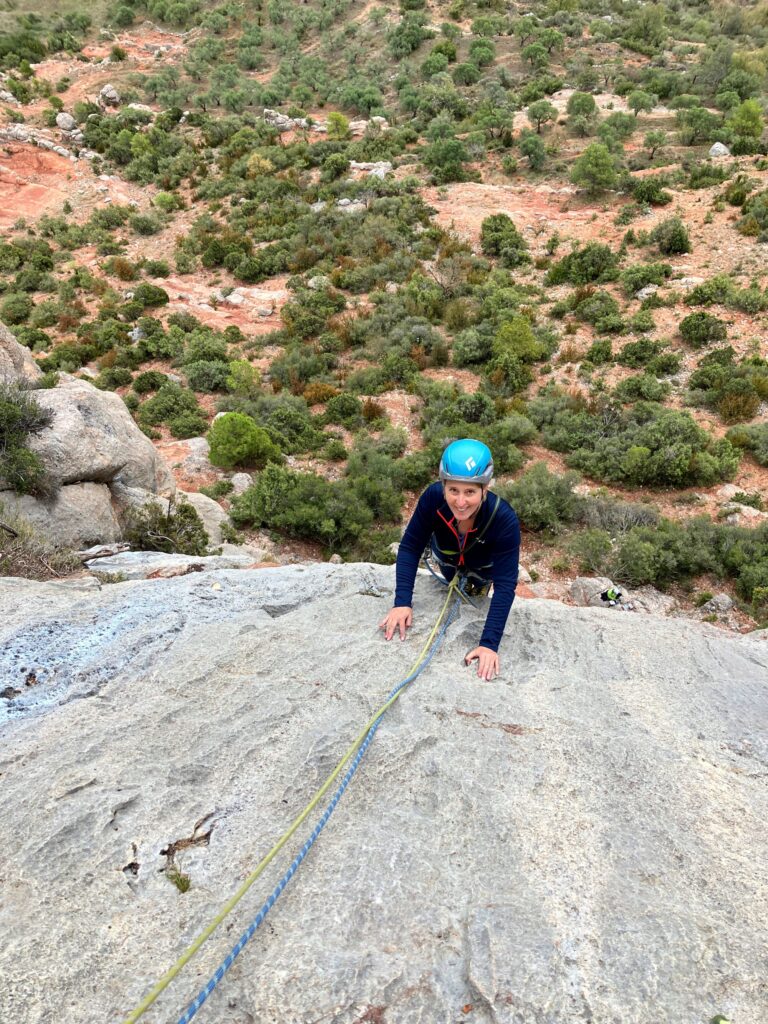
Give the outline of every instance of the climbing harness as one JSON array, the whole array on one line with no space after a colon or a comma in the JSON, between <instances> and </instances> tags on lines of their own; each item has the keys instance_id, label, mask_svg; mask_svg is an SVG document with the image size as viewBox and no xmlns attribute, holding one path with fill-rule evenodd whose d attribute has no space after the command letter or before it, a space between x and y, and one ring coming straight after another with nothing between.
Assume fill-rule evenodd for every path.
<instances>
[{"instance_id":1,"label":"climbing harness","mask_svg":"<svg viewBox=\"0 0 768 1024\"><path fill-rule=\"evenodd\" d=\"M501 499L499 495L495 495L495 502L487 520L477 531L469 531L476 534L467 544L469 533L465 534L463 542L451 523L442 515L442 511L438 509L437 514L456 537L458 541L458 550L437 549L436 556L442 555L451 556L459 556L458 565L463 566L465 555L469 553L477 544L482 542L487 532L494 520L500 505Z\"/></svg>"},{"instance_id":2,"label":"climbing harness","mask_svg":"<svg viewBox=\"0 0 768 1024\"><path fill-rule=\"evenodd\" d=\"M224 920L315 808L347 765L347 770L321 817L289 867L244 933L210 979L178 1020L178 1024L188 1024L216 987L250 938L258 928L293 876L325 826L366 752L385 714L405 690L423 671L432 659L463 601L471 603L464 593L464 578L457 575L447 584L448 592L437 620L409 673L390 693L387 699L368 721L314 796L213 920L200 934L129 1015L122 1024L135 1024L169 985Z\"/></svg>"}]
</instances>

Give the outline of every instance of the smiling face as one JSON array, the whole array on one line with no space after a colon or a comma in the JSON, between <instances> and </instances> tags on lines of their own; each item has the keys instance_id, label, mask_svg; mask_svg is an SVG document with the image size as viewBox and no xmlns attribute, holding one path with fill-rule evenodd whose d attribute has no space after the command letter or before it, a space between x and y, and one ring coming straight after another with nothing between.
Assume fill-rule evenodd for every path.
<instances>
[{"instance_id":1,"label":"smiling face","mask_svg":"<svg viewBox=\"0 0 768 1024\"><path fill-rule=\"evenodd\" d=\"M464 483L452 481L447 481L444 485L444 493L446 501L453 515L459 524L470 522L478 511L483 501L485 488L477 484Z\"/></svg>"}]
</instances>

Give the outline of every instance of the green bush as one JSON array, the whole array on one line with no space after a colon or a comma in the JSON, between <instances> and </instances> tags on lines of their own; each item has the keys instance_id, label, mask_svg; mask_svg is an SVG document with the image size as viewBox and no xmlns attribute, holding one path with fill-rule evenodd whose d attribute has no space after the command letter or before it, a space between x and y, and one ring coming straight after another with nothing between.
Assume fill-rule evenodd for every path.
<instances>
[{"instance_id":1,"label":"green bush","mask_svg":"<svg viewBox=\"0 0 768 1024\"><path fill-rule=\"evenodd\" d=\"M157 307L169 303L169 295L164 289L156 285L142 281L133 291L133 302L140 304L142 308L153 307Z\"/></svg>"},{"instance_id":2,"label":"green bush","mask_svg":"<svg viewBox=\"0 0 768 1024\"><path fill-rule=\"evenodd\" d=\"M24 293L16 293L6 297L0 306L0 319L7 324L12 326L24 323L28 318L32 312L34 305L33 301L29 295Z\"/></svg>"},{"instance_id":3,"label":"green bush","mask_svg":"<svg viewBox=\"0 0 768 1024\"><path fill-rule=\"evenodd\" d=\"M503 213L491 215L483 220L481 227L481 242L482 250L485 255L498 257L501 265L511 269L530 262L527 243L509 216Z\"/></svg>"},{"instance_id":4,"label":"green bush","mask_svg":"<svg viewBox=\"0 0 768 1024\"><path fill-rule=\"evenodd\" d=\"M227 390L229 375L229 368L227 363L218 361L199 360L184 364L184 369L187 379L188 386L193 390L208 393Z\"/></svg>"},{"instance_id":5,"label":"green bush","mask_svg":"<svg viewBox=\"0 0 768 1024\"><path fill-rule=\"evenodd\" d=\"M317 541L323 544L344 550L368 533L374 522L374 514L348 481L332 482L312 473L301 473L270 463L257 477L252 487L233 500L230 515L236 526L268 527L294 537Z\"/></svg>"},{"instance_id":6,"label":"green bush","mask_svg":"<svg viewBox=\"0 0 768 1024\"><path fill-rule=\"evenodd\" d=\"M679 217L673 217L662 221L652 230L649 237L651 242L657 245L660 253L664 255L670 255L687 253L691 251L690 238L684 223Z\"/></svg>"},{"instance_id":7,"label":"green bush","mask_svg":"<svg viewBox=\"0 0 768 1024\"><path fill-rule=\"evenodd\" d=\"M552 449L565 452L568 464L595 479L638 486L676 486L710 485L718 481L732 478L738 466L739 453L728 441L715 439L696 424L689 414L662 408L652 402L640 402L626 410L621 410L607 402L598 403L590 410L583 401L554 389L540 395L528 403L528 415L541 431L544 443Z\"/></svg>"},{"instance_id":8,"label":"green bush","mask_svg":"<svg viewBox=\"0 0 768 1024\"><path fill-rule=\"evenodd\" d=\"M593 528L578 532L567 541L567 551L575 558L580 572L601 575L606 571L611 556L612 548L611 536L606 530Z\"/></svg>"},{"instance_id":9,"label":"green bush","mask_svg":"<svg viewBox=\"0 0 768 1024\"><path fill-rule=\"evenodd\" d=\"M185 413L195 413L200 414L200 409L194 392L170 381L161 385L154 396L146 400L141 406L138 413L138 421L142 427L150 427L169 422Z\"/></svg>"},{"instance_id":10,"label":"green bush","mask_svg":"<svg viewBox=\"0 0 768 1024\"><path fill-rule=\"evenodd\" d=\"M2 486L20 493L44 495L54 493L56 485L46 473L40 459L28 446L29 437L37 434L51 424L52 414L40 407L33 394L8 384L0 384L0 479Z\"/></svg>"},{"instance_id":11,"label":"green bush","mask_svg":"<svg viewBox=\"0 0 768 1024\"><path fill-rule=\"evenodd\" d=\"M768 466L768 422L748 425L743 424L728 431L727 438L734 446L748 450L759 464L763 466Z\"/></svg>"},{"instance_id":12,"label":"green bush","mask_svg":"<svg viewBox=\"0 0 768 1024\"><path fill-rule=\"evenodd\" d=\"M177 439L183 439L200 436L205 433L208 425L206 418L200 411L186 411L172 417L167 421L167 425L172 436Z\"/></svg>"},{"instance_id":13,"label":"green bush","mask_svg":"<svg viewBox=\"0 0 768 1024\"><path fill-rule=\"evenodd\" d=\"M679 331L684 341L693 347L697 349L716 342L724 341L727 337L727 326L722 320L703 311L699 311L688 315L680 322Z\"/></svg>"},{"instance_id":14,"label":"green bush","mask_svg":"<svg viewBox=\"0 0 768 1024\"><path fill-rule=\"evenodd\" d=\"M559 475L550 472L545 463L535 463L525 474L516 481L500 488L499 493L514 507L523 526L527 529L535 531L546 530L554 531L578 519L583 505L583 500L572 491L579 479L577 474L572 472Z\"/></svg>"},{"instance_id":15,"label":"green bush","mask_svg":"<svg viewBox=\"0 0 768 1024\"><path fill-rule=\"evenodd\" d=\"M166 383L169 379L166 374L159 371L150 370L142 372L135 377L132 382L133 390L138 394L145 394L151 391L156 391Z\"/></svg>"},{"instance_id":16,"label":"green bush","mask_svg":"<svg viewBox=\"0 0 768 1024\"><path fill-rule=\"evenodd\" d=\"M124 539L136 550L157 551L202 557L207 553L209 539L199 514L186 499L176 500L172 499L162 504L157 500L152 500L128 512L123 532Z\"/></svg>"},{"instance_id":17,"label":"green bush","mask_svg":"<svg viewBox=\"0 0 768 1024\"><path fill-rule=\"evenodd\" d=\"M208 440L210 447L210 460L212 464L225 469L230 469L236 466L245 466L261 469L269 462L283 462L282 454L265 429L257 425L251 417L237 412L230 412L220 416L215 419L208 434Z\"/></svg>"},{"instance_id":18,"label":"green bush","mask_svg":"<svg viewBox=\"0 0 768 1024\"><path fill-rule=\"evenodd\" d=\"M359 398L347 392L342 392L330 398L327 403L324 417L326 422L342 424L351 427L358 426L362 421L362 404Z\"/></svg>"},{"instance_id":19,"label":"green bush","mask_svg":"<svg viewBox=\"0 0 768 1024\"><path fill-rule=\"evenodd\" d=\"M607 245L600 243L588 243L581 248L577 248L551 267L545 278L545 284L552 285L567 283L578 285L614 280L618 273L618 258Z\"/></svg>"}]
</instances>

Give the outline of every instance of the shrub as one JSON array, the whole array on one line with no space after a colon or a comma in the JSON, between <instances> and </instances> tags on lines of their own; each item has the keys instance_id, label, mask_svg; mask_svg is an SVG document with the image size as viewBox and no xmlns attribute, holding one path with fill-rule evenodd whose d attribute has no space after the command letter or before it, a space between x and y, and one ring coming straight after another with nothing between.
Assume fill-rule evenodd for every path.
<instances>
[{"instance_id":1,"label":"shrub","mask_svg":"<svg viewBox=\"0 0 768 1024\"><path fill-rule=\"evenodd\" d=\"M612 550L611 535L603 529L586 529L571 537L567 544L567 550L576 560L580 572L599 574L604 573L609 562Z\"/></svg>"},{"instance_id":2,"label":"shrub","mask_svg":"<svg viewBox=\"0 0 768 1024\"><path fill-rule=\"evenodd\" d=\"M528 403L528 415L541 431L544 443L555 450L566 452L568 464L596 479L639 486L670 486L709 485L733 476L738 466L739 454L728 441L718 441L698 426L689 414L662 408L650 402L640 402L624 412L604 401L590 410L584 403L553 389Z\"/></svg>"},{"instance_id":3,"label":"shrub","mask_svg":"<svg viewBox=\"0 0 768 1024\"><path fill-rule=\"evenodd\" d=\"M153 307L157 307L169 303L169 295L164 289L151 283L143 282L136 287L133 291L133 302L138 303L142 308Z\"/></svg>"},{"instance_id":4,"label":"shrub","mask_svg":"<svg viewBox=\"0 0 768 1024\"><path fill-rule=\"evenodd\" d=\"M139 423L144 427L156 426L189 412L201 413L196 398L193 392L171 381L167 382L161 385L156 394L144 402L139 409L138 416Z\"/></svg>"},{"instance_id":5,"label":"shrub","mask_svg":"<svg viewBox=\"0 0 768 1024\"><path fill-rule=\"evenodd\" d=\"M0 319L9 325L16 325L26 322L34 307L33 301L29 295L24 293L10 294L0 305Z\"/></svg>"},{"instance_id":6,"label":"shrub","mask_svg":"<svg viewBox=\"0 0 768 1024\"><path fill-rule=\"evenodd\" d=\"M359 424L362 418L362 403L357 397L347 392L343 392L330 398L326 404L325 418L326 422L343 424L349 426L354 426Z\"/></svg>"},{"instance_id":7,"label":"shrub","mask_svg":"<svg viewBox=\"0 0 768 1024\"><path fill-rule=\"evenodd\" d=\"M483 220L481 227L481 242L482 250L485 255L498 257L502 266L512 269L516 267L530 262L527 244L510 217L503 213L491 215Z\"/></svg>"},{"instance_id":8,"label":"shrub","mask_svg":"<svg viewBox=\"0 0 768 1024\"><path fill-rule=\"evenodd\" d=\"M177 439L183 439L200 436L205 433L208 425L205 417L198 411L187 411L170 418L167 423L170 432L173 437Z\"/></svg>"},{"instance_id":9,"label":"shrub","mask_svg":"<svg viewBox=\"0 0 768 1024\"><path fill-rule=\"evenodd\" d=\"M483 363L490 357L492 348L492 339L489 334L482 333L476 328L469 328L456 335L452 349L452 360L454 365L458 367L468 366Z\"/></svg>"},{"instance_id":10,"label":"shrub","mask_svg":"<svg viewBox=\"0 0 768 1024\"><path fill-rule=\"evenodd\" d=\"M571 175L571 181L575 184L585 188L589 193L594 194L604 190L615 188L618 184L618 176L615 159L605 144L601 143L591 143L574 163Z\"/></svg>"},{"instance_id":11,"label":"shrub","mask_svg":"<svg viewBox=\"0 0 768 1024\"><path fill-rule=\"evenodd\" d=\"M150 370L142 372L135 377L132 382L133 390L138 394L145 394L151 391L156 391L169 380L165 374L159 371Z\"/></svg>"},{"instance_id":12,"label":"shrub","mask_svg":"<svg viewBox=\"0 0 768 1024\"><path fill-rule=\"evenodd\" d=\"M227 390L229 377L229 367L227 363L219 361L200 360L184 364L184 369L189 387L196 391L208 393Z\"/></svg>"},{"instance_id":13,"label":"shrub","mask_svg":"<svg viewBox=\"0 0 768 1024\"><path fill-rule=\"evenodd\" d=\"M661 349L661 343L647 339L641 339L641 340L624 345L615 359L622 365L634 368L645 366L650 360L658 355Z\"/></svg>"},{"instance_id":14,"label":"shrub","mask_svg":"<svg viewBox=\"0 0 768 1024\"><path fill-rule=\"evenodd\" d=\"M536 531L547 529L554 531L578 518L584 501L572 491L578 480L578 474L571 472L561 475L551 473L545 463L535 463L518 481L499 488L499 493L514 506L523 527Z\"/></svg>"},{"instance_id":15,"label":"shrub","mask_svg":"<svg viewBox=\"0 0 768 1024\"><path fill-rule=\"evenodd\" d=\"M650 284L662 285L672 272L671 265L664 263L650 263L648 264L636 264L621 272L620 279L623 291L629 297L633 296L643 288Z\"/></svg>"},{"instance_id":16,"label":"shrub","mask_svg":"<svg viewBox=\"0 0 768 1024\"><path fill-rule=\"evenodd\" d=\"M703 311L699 311L688 315L681 322L679 328L683 340L693 347L697 349L716 342L724 341L727 336L727 326L722 320Z\"/></svg>"},{"instance_id":17,"label":"shrub","mask_svg":"<svg viewBox=\"0 0 768 1024\"><path fill-rule=\"evenodd\" d=\"M748 425L741 425L728 431L727 438L733 445L748 450L759 464L763 466L768 466L768 422Z\"/></svg>"},{"instance_id":18,"label":"shrub","mask_svg":"<svg viewBox=\"0 0 768 1024\"><path fill-rule=\"evenodd\" d=\"M46 495L55 490L55 484L46 474L41 460L28 446L29 437L39 433L51 423L52 414L41 408L31 393L7 384L0 384L0 479L5 487L21 493Z\"/></svg>"},{"instance_id":19,"label":"shrub","mask_svg":"<svg viewBox=\"0 0 768 1024\"><path fill-rule=\"evenodd\" d=\"M613 280L617 275L618 258L608 246L601 243L589 243L581 248L577 248L551 267L546 276L545 284L552 285L567 283L578 285Z\"/></svg>"},{"instance_id":20,"label":"shrub","mask_svg":"<svg viewBox=\"0 0 768 1024\"><path fill-rule=\"evenodd\" d=\"M672 200L672 195L663 188L665 181L664 176L656 175L635 180L632 187L633 195L637 203L645 205L668 205Z\"/></svg>"},{"instance_id":21,"label":"shrub","mask_svg":"<svg viewBox=\"0 0 768 1024\"><path fill-rule=\"evenodd\" d=\"M218 417L214 421L208 434L208 440L210 447L210 461L214 465L227 469L240 465L261 469L269 462L282 462L282 456L279 448L272 440L266 430L261 427L249 416L236 412L231 412Z\"/></svg>"},{"instance_id":22,"label":"shrub","mask_svg":"<svg viewBox=\"0 0 768 1024\"><path fill-rule=\"evenodd\" d=\"M664 255L683 254L691 251L690 239L685 225L679 217L672 217L660 222L650 233L650 241L656 244L660 252Z\"/></svg>"},{"instance_id":23,"label":"shrub","mask_svg":"<svg viewBox=\"0 0 768 1024\"><path fill-rule=\"evenodd\" d=\"M154 235L161 231L163 226L161 221L156 217L150 214L136 214L130 217L130 225L136 233L142 236L149 236Z\"/></svg>"},{"instance_id":24,"label":"shrub","mask_svg":"<svg viewBox=\"0 0 768 1024\"><path fill-rule=\"evenodd\" d=\"M209 538L199 515L187 499L170 499L165 507L157 500L151 500L140 507L131 509L127 514L123 532L124 538L135 550L159 551L169 553L177 553L201 557L207 553Z\"/></svg>"},{"instance_id":25,"label":"shrub","mask_svg":"<svg viewBox=\"0 0 768 1024\"><path fill-rule=\"evenodd\" d=\"M252 487L233 500L230 515L236 526L250 525L278 530L290 536L312 540L343 549L352 544L369 531L374 521L373 512L348 481L331 482L313 473L299 473L270 462L258 476Z\"/></svg>"}]
</instances>

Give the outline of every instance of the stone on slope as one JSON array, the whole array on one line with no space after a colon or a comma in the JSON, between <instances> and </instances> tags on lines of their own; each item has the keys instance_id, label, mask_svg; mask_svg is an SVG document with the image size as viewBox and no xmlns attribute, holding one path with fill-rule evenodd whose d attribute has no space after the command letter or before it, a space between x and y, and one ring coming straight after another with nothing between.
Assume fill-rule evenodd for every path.
<instances>
[{"instance_id":1,"label":"stone on slope","mask_svg":"<svg viewBox=\"0 0 768 1024\"><path fill-rule=\"evenodd\" d=\"M58 547L76 547L119 540L121 536L121 527L114 508L109 488L104 484L86 482L62 486L54 498L48 500L4 490L0 492L0 502L11 514L27 521L41 537Z\"/></svg>"},{"instance_id":2,"label":"stone on slope","mask_svg":"<svg viewBox=\"0 0 768 1024\"><path fill-rule=\"evenodd\" d=\"M196 510L202 521L209 538L210 544L215 547L222 543L222 524L228 521L228 515L218 502L204 494L197 492L180 492L177 497L184 498Z\"/></svg>"},{"instance_id":3,"label":"stone on slope","mask_svg":"<svg viewBox=\"0 0 768 1024\"><path fill-rule=\"evenodd\" d=\"M208 556L197 556L149 551L127 551L112 556L92 560L85 563L88 569L97 574L113 574L121 576L126 580L135 580L186 575L191 572L198 572L228 569L244 569L252 566L255 558L249 553L239 552Z\"/></svg>"},{"instance_id":4,"label":"stone on slope","mask_svg":"<svg viewBox=\"0 0 768 1024\"><path fill-rule=\"evenodd\" d=\"M42 372L33 357L29 349L19 344L13 334L4 324L0 322L0 384L33 384L42 376Z\"/></svg>"},{"instance_id":5,"label":"stone on slope","mask_svg":"<svg viewBox=\"0 0 768 1024\"><path fill-rule=\"evenodd\" d=\"M53 414L52 424L30 439L30 446L41 458L48 472L64 483L83 481L115 482L124 486L167 495L173 493L174 487L170 472L150 441L139 429L119 395L112 392L99 390L87 382L74 378L67 378L56 388L38 391L35 396L39 404Z\"/></svg>"},{"instance_id":6,"label":"stone on slope","mask_svg":"<svg viewBox=\"0 0 768 1024\"><path fill-rule=\"evenodd\" d=\"M719 1012L743 1024L766 1020L765 974L768 645L683 621L617 614L535 600L516 602L503 644L501 675L485 684L462 661L477 640L486 609L463 608L432 663L387 715L364 762L322 836L260 930L204 1008L208 1024L327 1021L441 1024L467 1018L478 1024L573 1024L584 1022L706 1021ZM39 1024L62 1018L88 1024L122 1020L216 913L315 792L361 727L408 670L436 617L446 591L428 576L417 579L414 632L407 643L385 643L376 625L392 601L393 568L328 564L122 584L86 594L21 580L0 581L0 674L10 691L1 736L0 845L4 890L0 911L0 1020ZM147 1016L149 1023L176 1019L252 918L312 826L311 820ZM182 895L164 873L172 849L192 885Z\"/></svg>"}]
</instances>

